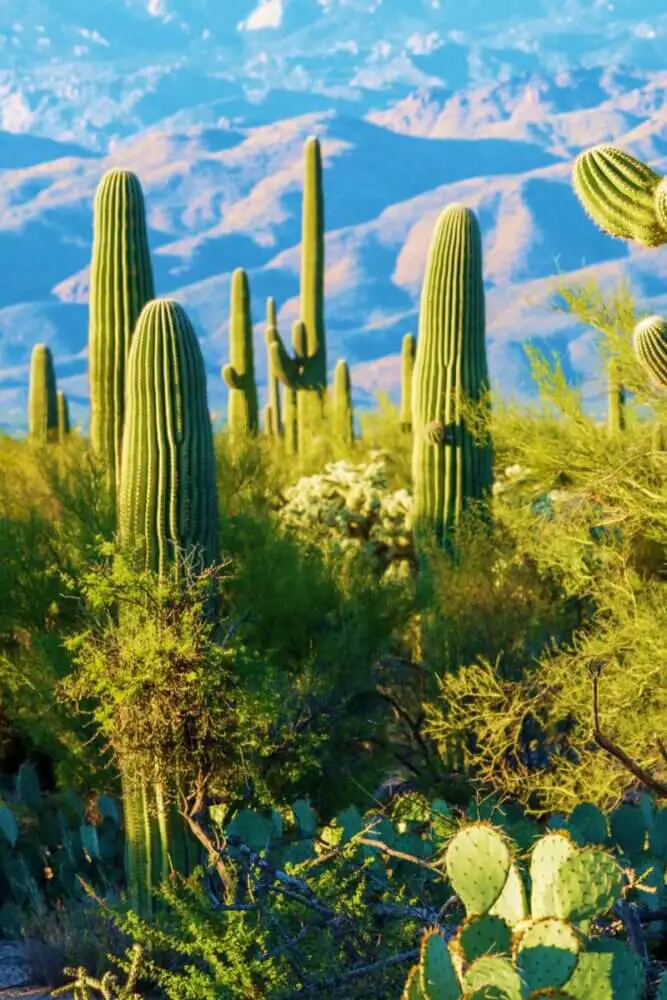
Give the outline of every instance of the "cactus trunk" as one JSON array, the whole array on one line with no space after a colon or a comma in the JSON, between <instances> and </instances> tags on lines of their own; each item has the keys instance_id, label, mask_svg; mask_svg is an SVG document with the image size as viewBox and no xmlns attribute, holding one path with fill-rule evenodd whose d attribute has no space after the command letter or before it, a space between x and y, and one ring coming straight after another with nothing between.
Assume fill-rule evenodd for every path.
<instances>
[{"instance_id":1,"label":"cactus trunk","mask_svg":"<svg viewBox=\"0 0 667 1000\"><path fill-rule=\"evenodd\" d=\"M339 360L336 366L334 377L334 434L346 445L350 445L354 439L353 424L353 411L349 368L345 360Z\"/></svg>"},{"instance_id":2,"label":"cactus trunk","mask_svg":"<svg viewBox=\"0 0 667 1000\"><path fill-rule=\"evenodd\" d=\"M609 365L608 378L608 431L610 436L615 436L623 432L626 428L625 408L626 400L626 395L624 387L620 382L614 361L610 361Z\"/></svg>"},{"instance_id":3,"label":"cactus trunk","mask_svg":"<svg viewBox=\"0 0 667 1000\"><path fill-rule=\"evenodd\" d=\"M229 389L228 418L230 437L233 442L237 443L257 433L259 420L257 391L255 379L253 333L249 285L245 270L236 269L232 277L229 332L230 338L230 362L222 368L222 376Z\"/></svg>"},{"instance_id":4,"label":"cactus trunk","mask_svg":"<svg viewBox=\"0 0 667 1000\"><path fill-rule=\"evenodd\" d=\"M33 444L44 445L55 441L58 436L58 413L56 381L52 354L47 345L37 344L33 349L31 359L28 408L29 424L29 439Z\"/></svg>"},{"instance_id":5,"label":"cactus trunk","mask_svg":"<svg viewBox=\"0 0 667 1000\"><path fill-rule=\"evenodd\" d=\"M305 175L302 220L302 247L300 289L301 323L296 325L293 337L294 357L289 355L278 335L270 347L275 373L287 388L296 391L297 427L297 446L300 454L304 454L308 445L317 435L323 418L327 383L326 343L324 321L324 210L320 145L316 137L310 137L305 144Z\"/></svg>"},{"instance_id":6,"label":"cactus trunk","mask_svg":"<svg viewBox=\"0 0 667 1000\"><path fill-rule=\"evenodd\" d=\"M401 391L400 424L401 429L408 434L412 429L412 385L416 348L416 342L413 334L406 334L402 340L401 361Z\"/></svg>"},{"instance_id":7,"label":"cactus trunk","mask_svg":"<svg viewBox=\"0 0 667 1000\"><path fill-rule=\"evenodd\" d=\"M265 335L267 347L267 367L268 405L269 409L268 420L269 425L267 433L274 437L279 438L283 436L283 431L280 392L280 383L276 373L272 356L271 345L277 340L277 318L274 298L268 298L267 306L266 331Z\"/></svg>"},{"instance_id":8,"label":"cactus trunk","mask_svg":"<svg viewBox=\"0 0 667 1000\"><path fill-rule=\"evenodd\" d=\"M489 384L485 340L485 303L483 282L481 236L475 214L463 206L453 205L443 211L438 221L430 249L421 297L420 322L413 379L413 480L415 499L415 535L417 539L435 538L437 544L449 546L450 538L464 511L472 501L487 501L492 487L492 449L489 440L480 441L474 438L464 416L464 405L486 403Z\"/></svg>"},{"instance_id":9,"label":"cactus trunk","mask_svg":"<svg viewBox=\"0 0 667 1000\"><path fill-rule=\"evenodd\" d=\"M95 196L92 258L90 275L89 340L90 434L93 451L104 467L110 495L115 503L120 476L121 453L124 418L126 372L131 341L136 323L143 306L155 296L146 226L143 193L137 177L129 171L114 169L103 175Z\"/></svg>"},{"instance_id":10,"label":"cactus trunk","mask_svg":"<svg viewBox=\"0 0 667 1000\"><path fill-rule=\"evenodd\" d=\"M71 431L69 411L68 403L66 395L61 391L57 391L57 426L58 440L61 444L65 442Z\"/></svg>"}]
</instances>

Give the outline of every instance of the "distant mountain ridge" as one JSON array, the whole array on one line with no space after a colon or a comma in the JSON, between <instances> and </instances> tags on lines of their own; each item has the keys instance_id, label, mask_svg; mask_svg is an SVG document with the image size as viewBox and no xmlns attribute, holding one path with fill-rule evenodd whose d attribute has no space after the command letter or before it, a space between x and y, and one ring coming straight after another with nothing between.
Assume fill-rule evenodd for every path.
<instances>
[{"instance_id":1,"label":"distant mountain ridge","mask_svg":"<svg viewBox=\"0 0 667 1000\"><path fill-rule=\"evenodd\" d=\"M667 308L666 253L633 248L604 236L585 216L570 188L571 161L582 148L614 140L667 174L667 72L664 68L667 10L654 0L590 3L506 0L502 19L489 13L493 5L472 0L449 15L435 0L227 0L223 8L209 0L95 0L59 0L58 11L46 0L4 0L0 26L0 427L24 430L29 355L37 340L52 344L60 386L70 395L74 422L86 422L87 283L94 190L104 170L116 164L136 171L145 191L157 294L175 296L187 308L202 340L213 411L224 414L226 394L218 369L225 359L230 274L238 266L249 270L259 378L266 376L262 320L267 295L277 298L281 327L297 316L302 141L312 132L322 139L327 231L327 327L331 367L341 355L350 361L356 401L365 404L377 388L397 391L400 337L417 326L420 287L430 237L439 211L451 201L463 201L477 212L483 232L491 377L500 392L521 396L531 391L521 345L528 339L562 352L566 371L581 379L593 406L602 402L593 336L547 308L554 280L576 280L592 268L605 280L626 272L647 309Z\"/></svg>"}]
</instances>

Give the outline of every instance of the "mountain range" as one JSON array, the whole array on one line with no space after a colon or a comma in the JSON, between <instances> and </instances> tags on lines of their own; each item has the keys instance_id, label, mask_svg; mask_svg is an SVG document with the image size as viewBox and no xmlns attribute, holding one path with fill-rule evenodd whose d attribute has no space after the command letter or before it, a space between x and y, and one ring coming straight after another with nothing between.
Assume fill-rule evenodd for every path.
<instances>
[{"instance_id":1,"label":"mountain range","mask_svg":"<svg viewBox=\"0 0 667 1000\"><path fill-rule=\"evenodd\" d=\"M237 266L248 270L252 295L258 381L266 376L263 322L266 296L276 297L283 333L297 314L303 141L312 133L322 139L326 218L326 318L330 365L343 356L350 362L356 402L366 406L378 389L397 395L401 337L418 328L419 296L428 246L438 213L450 202L461 201L477 212L484 240L489 362L494 388L502 395L523 398L532 393L523 346L527 341L559 354L568 377L581 383L591 408L604 407L604 387L593 334L549 307L555 286L597 275L603 283L627 274L643 310L667 312L667 252L630 247L599 232L585 215L571 190L571 161L584 147L613 141L667 174L666 60L667 12L663 0L508 0L451 5L445 0L241 0L107 0L1 0L0 28L0 428L25 431L29 356L35 342L49 343L76 423L87 423L87 289L94 189L106 168L119 165L137 172L145 193L157 294L175 297L185 306L200 336L209 378L210 402L216 420L224 416L226 394L219 368L226 359L230 277Z\"/></svg>"}]
</instances>

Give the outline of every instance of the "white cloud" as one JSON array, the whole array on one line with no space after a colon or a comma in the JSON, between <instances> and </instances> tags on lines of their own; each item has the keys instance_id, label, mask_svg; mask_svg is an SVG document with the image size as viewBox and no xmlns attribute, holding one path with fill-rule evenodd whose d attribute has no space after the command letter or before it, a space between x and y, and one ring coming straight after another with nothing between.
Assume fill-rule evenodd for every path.
<instances>
[{"instance_id":1,"label":"white cloud","mask_svg":"<svg viewBox=\"0 0 667 1000\"><path fill-rule=\"evenodd\" d=\"M281 27L283 18L284 10L283 0L260 0L259 4L246 20L240 22L237 27L240 31L246 30L247 31L267 29L276 29Z\"/></svg>"}]
</instances>

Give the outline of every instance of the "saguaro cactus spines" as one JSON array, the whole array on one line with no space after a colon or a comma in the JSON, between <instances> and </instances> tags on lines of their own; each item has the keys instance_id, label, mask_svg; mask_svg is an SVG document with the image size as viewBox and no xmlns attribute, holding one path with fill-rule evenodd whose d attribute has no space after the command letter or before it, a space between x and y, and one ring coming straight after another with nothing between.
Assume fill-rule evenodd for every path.
<instances>
[{"instance_id":1,"label":"saguaro cactus spines","mask_svg":"<svg viewBox=\"0 0 667 1000\"><path fill-rule=\"evenodd\" d=\"M70 423L69 408L66 395L61 391L57 391L57 427L58 439L60 443L64 443L70 433L71 428Z\"/></svg>"},{"instance_id":2,"label":"saguaro cactus spines","mask_svg":"<svg viewBox=\"0 0 667 1000\"><path fill-rule=\"evenodd\" d=\"M403 337L401 355L401 391L400 424L402 430L409 433L412 428L412 383L416 349L416 342L413 334L409 333Z\"/></svg>"},{"instance_id":3,"label":"saguaro cactus spines","mask_svg":"<svg viewBox=\"0 0 667 1000\"><path fill-rule=\"evenodd\" d=\"M292 338L296 353L292 359L278 336L271 349L276 374L287 387L297 390L299 430L310 426L311 433L322 416L326 393L327 367L324 319L324 206L320 141L311 135L305 143L305 173L302 218L302 245L300 286L301 306L301 319L303 323L303 341L298 350ZM303 449L308 439L307 433L299 433L299 450Z\"/></svg>"},{"instance_id":4,"label":"saguaro cactus spines","mask_svg":"<svg viewBox=\"0 0 667 1000\"><path fill-rule=\"evenodd\" d=\"M217 499L212 431L208 408L205 368L197 337L183 308L173 300L156 299L147 304L139 317L129 356L126 420L123 442L119 510L120 541L140 546L146 568L163 575L171 564L178 566L180 555L198 548L204 565L210 565L217 557Z\"/></svg>"},{"instance_id":5,"label":"saguaro cactus spines","mask_svg":"<svg viewBox=\"0 0 667 1000\"><path fill-rule=\"evenodd\" d=\"M480 230L474 212L455 203L443 211L438 220L429 253L421 297L419 330L413 378L413 480L415 500L415 530L417 537L435 536L437 543L443 544L470 501L487 499L492 485L492 450L490 442L475 440L464 419L464 404L478 404L484 399L489 386L485 340L485 304L482 268L482 250Z\"/></svg>"},{"instance_id":6,"label":"saguaro cactus spines","mask_svg":"<svg viewBox=\"0 0 667 1000\"><path fill-rule=\"evenodd\" d=\"M38 344L33 348L31 359L28 405L29 427L29 439L36 444L45 444L56 440L58 431L57 393L53 357L50 348L43 344Z\"/></svg>"},{"instance_id":7,"label":"saguaro cactus spines","mask_svg":"<svg viewBox=\"0 0 667 1000\"><path fill-rule=\"evenodd\" d=\"M267 433L276 438L282 437L283 431L280 392L280 383L276 373L271 351L271 346L277 339L277 319L275 301L271 296L267 301L266 331L265 335L267 347L267 375L268 397L267 405L270 409L267 416L268 424L268 429Z\"/></svg>"},{"instance_id":8,"label":"saguaro cactus spines","mask_svg":"<svg viewBox=\"0 0 667 1000\"><path fill-rule=\"evenodd\" d=\"M350 444L354 439L353 424L353 410L349 366L345 360L338 360L334 375L334 429L336 436L346 444Z\"/></svg>"},{"instance_id":9,"label":"saguaro cactus spines","mask_svg":"<svg viewBox=\"0 0 667 1000\"><path fill-rule=\"evenodd\" d=\"M103 175L95 196L92 258L90 271L89 318L90 437L93 450L105 466L109 491L115 502L120 474L121 451L124 417L126 369L132 335L139 315L145 303L155 296L146 225L143 193L137 176L127 170L113 169Z\"/></svg>"},{"instance_id":10,"label":"saguaro cactus spines","mask_svg":"<svg viewBox=\"0 0 667 1000\"><path fill-rule=\"evenodd\" d=\"M667 389L667 323L658 315L652 315L640 321L635 328L633 336L633 346L638 360L648 375L655 387L663 390Z\"/></svg>"},{"instance_id":11,"label":"saguaro cactus spines","mask_svg":"<svg viewBox=\"0 0 667 1000\"><path fill-rule=\"evenodd\" d=\"M258 429L258 403L254 364L253 332L251 314L250 292L246 272L242 269L236 269L232 276L229 331L230 337L230 362L222 368L222 376L229 389L228 417L230 434L233 440L237 441L256 433Z\"/></svg>"},{"instance_id":12,"label":"saguaro cactus spines","mask_svg":"<svg viewBox=\"0 0 667 1000\"><path fill-rule=\"evenodd\" d=\"M633 240L647 247L654 247L667 243L667 189L665 180L647 165L629 154L611 145L601 144L579 155L575 161L572 178L573 188L585 211L602 230L612 236Z\"/></svg>"}]
</instances>

